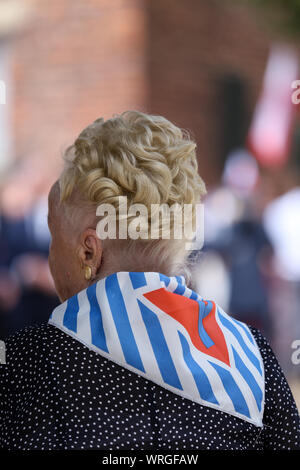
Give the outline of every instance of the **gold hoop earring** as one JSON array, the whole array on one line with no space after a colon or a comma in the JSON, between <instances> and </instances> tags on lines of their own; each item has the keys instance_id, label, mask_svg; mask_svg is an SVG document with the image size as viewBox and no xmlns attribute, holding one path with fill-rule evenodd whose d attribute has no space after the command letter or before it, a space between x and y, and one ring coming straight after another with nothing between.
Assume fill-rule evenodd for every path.
<instances>
[{"instance_id":1,"label":"gold hoop earring","mask_svg":"<svg viewBox=\"0 0 300 470\"><path fill-rule=\"evenodd\" d=\"M84 269L84 274L85 280L89 281L90 279L91 281L92 274L92 270L90 266L85 266Z\"/></svg>"}]
</instances>

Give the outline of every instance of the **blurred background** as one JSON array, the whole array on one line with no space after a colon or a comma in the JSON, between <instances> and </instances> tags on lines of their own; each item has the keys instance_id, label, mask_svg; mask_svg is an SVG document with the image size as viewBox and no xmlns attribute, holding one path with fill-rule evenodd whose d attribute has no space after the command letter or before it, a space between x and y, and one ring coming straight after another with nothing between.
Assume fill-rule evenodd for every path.
<instances>
[{"instance_id":1,"label":"blurred background","mask_svg":"<svg viewBox=\"0 0 300 470\"><path fill-rule=\"evenodd\" d=\"M45 321L58 303L47 263L49 236L47 225L47 193L61 170L61 154L84 127L100 116L108 118L129 108L163 115L179 126L189 130L197 142L200 173L207 185L208 192L205 203L205 244L199 261L194 267L194 284L201 295L215 300L235 317L261 329L271 344L287 377L297 402L300 407L300 354L292 359L296 341L300 341L300 122L299 105L292 103L292 82L300 78L300 2L296 0L51 0L0 0L0 340L26 326Z\"/></svg>"}]
</instances>

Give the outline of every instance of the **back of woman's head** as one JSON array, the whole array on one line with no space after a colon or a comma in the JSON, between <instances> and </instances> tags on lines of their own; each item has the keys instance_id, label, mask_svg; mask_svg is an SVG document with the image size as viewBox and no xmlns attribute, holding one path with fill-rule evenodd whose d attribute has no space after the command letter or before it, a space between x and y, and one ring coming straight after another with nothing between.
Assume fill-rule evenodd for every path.
<instances>
[{"instance_id":1,"label":"back of woman's head","mask_svg":"<svg viewBox=\"0 0 300 470\"><path fill-rule=\"evenodd\" d=\"M172 235L169 240L160 235L164 224L164 217L170 217L163 207L182 207L189 204L193 209L189 216L194 222L195 216L195 207L205 193L205 186L198 172L196 153L196 144L190 137L187 131L181 129L163 117L151 115L136 111L127 111L108 120L100 118L83 130L73 145L69 147L65 153L65 165L59 181L60 187L60 198L74 224L80 227L81 211L92 213L96 216L97 207L102 204L110 204L115 208L117 220L120 215L120 200L125 197L128 208L134 204L139 204L144 206L149 215L148 220L144 220L147 228L140 226L140 233L151 233L151 208L160 207L159 233L154 239L149 236L139 240L127 240L121 243L127 254L136 254L140 251L141 256L151 257L155 269L156 263L162 263L169 274L178 269L178 265L182 265L186 256L184 248L186 239L176 239ZM171 221L171 230L177 224L189 223L186 216L183 222L173 217ZM133 214L128 213L128 221L134 219ZM128 266L128 270L133 268Z\"/></svg>"}]
</instances>

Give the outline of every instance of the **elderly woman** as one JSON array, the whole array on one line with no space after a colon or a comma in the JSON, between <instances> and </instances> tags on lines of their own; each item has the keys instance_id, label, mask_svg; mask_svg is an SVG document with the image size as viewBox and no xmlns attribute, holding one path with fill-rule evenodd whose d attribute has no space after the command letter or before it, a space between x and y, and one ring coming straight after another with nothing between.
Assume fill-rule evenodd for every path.
<instances>
[{"instance_id":1,"label":"elderly woman","mask_svg":"<svg viewBox=\"0 0 300 470\"><path fill-rule=\"evenodd\" d=\"M299 415L285 378L270 347L258 331L231 318L215 302L204 299L192 289L187 260L188 256L186 232L178 230L196 221L196 207L205 192L205 185L198 174L195 146L189 135L164 118L130 110L107 121L99 119L85 129L66 152L64 170L49 194L49 225L52 237L49 261L57 292L62 302L53 312L47 324L27 329L8 339L6 346L6 363L0 366L0 444L3 449L213 449L250 450L299 448ZM177 217L182 208L184 217Z\"/></svg>"}]
</instances>

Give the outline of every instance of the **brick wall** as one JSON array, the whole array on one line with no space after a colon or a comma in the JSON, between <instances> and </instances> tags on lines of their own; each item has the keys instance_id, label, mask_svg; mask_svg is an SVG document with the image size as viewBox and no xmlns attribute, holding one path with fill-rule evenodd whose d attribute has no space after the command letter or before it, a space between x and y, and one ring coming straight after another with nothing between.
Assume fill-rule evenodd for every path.
<instances>
[{"instance_id":1,"label":"brick wall","mask_svg":"<svg viewBox=\"0 0 300 470\"><path fill-rule=\"evenodd\" d=\"M21 158L29 156L44 162L48 167L56 166L62 150L73 141L82 128L100 116L108 117L126 109L144 106L146 92L144 66L145 32L143 2L139 0L32 0L32 12L30 21L14 41L14 76L15 88L13 108L13 126L16 156Z\"/></svg>"},{"instance_id":2,"label":"brick wall","mask_svg":"<svg viewBox=\"0 0 300 470\"><path fill-rule=\"evenodd\" d=\"M32 8L31 19L22 32L13 40L13 63L14 95L12 123L16 158L31 156L49 168L56 168L61 152L74 138L83 127L99 116L109 117L114 113L135 108L166 116L181 126L192 130L197 141L200 171L208 183L216 181L221 172L220 155L220 130L222 126L219 80L227 74L234 74L242 78L246 86L245 105L249 116L258 95L272 34L266 31L257 11L241 5L235 0L27 0Z\"/></svg>"},{"instance_id":3,"label":"brick wall","mask_svg":"<svg viewBox=\"0 0 300 470\"><path fill-rule=\"evenodd\" d=\"M219 81L229 73L241 77L245 84L245 104L246 112L251 113L258 94L271 40L271 34L263 29L265 23L260 20L258 11L240 6L237 1L203 0L151 0L148 4L148 65L150 89L149 101L151 110L160 113L165 113L181 126L192 130L197 140L200 171L208 183L216 181L221 171L220 158L220 133L222 105L218 85Z\"/></svg>"}]
</instances>

